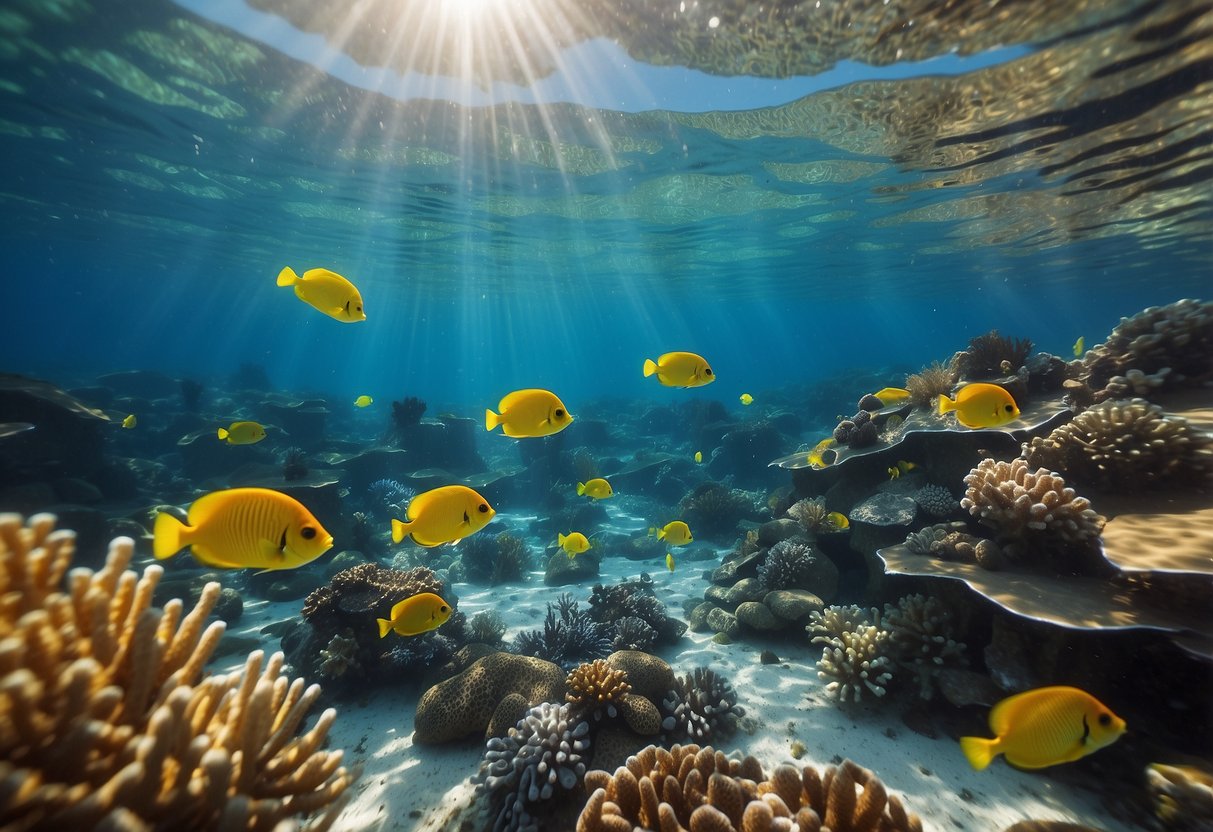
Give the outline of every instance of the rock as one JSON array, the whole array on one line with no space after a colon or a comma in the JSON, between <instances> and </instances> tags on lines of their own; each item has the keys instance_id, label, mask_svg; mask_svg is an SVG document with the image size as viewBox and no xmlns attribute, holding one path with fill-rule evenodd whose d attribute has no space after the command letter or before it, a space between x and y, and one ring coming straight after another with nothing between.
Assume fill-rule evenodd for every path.
<instances>
[{"instance_id":1,"label":"rock","mask_svg":"<svg viewBox=\"0 0 1213 832\"><path fill-rule=\"evenodd\" d=\"M703 602L694 607L692 611L687 615L688 626L692 632L703 632L708 629L707 620L708 615L712 609L717 609L716 605L710 602Z\"/></svg>"},{"instance_id":2,"label":"rock","mask_svg":"<svg viewBox=\"0 0 1213 832\"><path fill-rule=\"evenodd\" d=\"M776 616L785 621L791 622L807 618L813 611L821 611L824 606L823 600L816 595L806 590L794 589L777 590L767 593L763 600L764 605Z\"/></svg>"},{"instance_id":3,"label":"rock","mask_svg":"<svg viewBox=\"0 0 1213 832\"><path fill-rule=\"evenodd\" d=\"M762 631L771 631L781 629L786 623L775 617L763 603L750 601L740 604L735 611L735 616L738 621L754 629Z\"/></svg>"},{"instance_id":4,"label":"rock","mask_svg":"<svg viewBox=\"0 0 1213 832\"><path fill-rule=\"evenodd\" d=\"M955 668L941 668L936 671L936 680L943 695L953 706L962 707L970 705L992 706L1007 696L1007 692L998 686L990 676L970 670Z\"/></svg>"},{"instance_id":5,"label":"rock","mask_svg":"<svg viewBox=\"0 0 1213 832\"><path fill-rule=\"evenodd\" d=\"M22 485L38 477L30 472L54 471L56 477L76 477L89 480L105 463L105 431L114 427L104 414L87 406L59 388L46 382L13 374L0 374L0 413L4 422L25 423L34 427L5 437L0 455L0 488Z\"/></svg>"},{"instance_id":6,"label":"rock","mask_svg":"<svg viewBox=\"0 0 1213 832\"><path fill-rule=\"evenodd\" d=\"M747 601L756 601L762 598L766 593L766 589L762 581L756 577L750 577L737 582L726 594L725 607L729 609Z\"/></svg>"},{"instance_id":7,"label":"rock","mask_svg":"<svg viewBox=\"0 0 1213 832\"><path fill-rule=\"evenodd\" d=\"M735 615L719 608L714 608L707 614L706 621L708 628L715 632L727 634L731 638L737 638L740 633L740 625Z\"/></svg>"},{"instance_id":8,"label":"rock","mask_svg":"<svg viewBox=\"0 0 1213 832\"><path fill-rule=\"evenodd\" d=\"M909 526L914 520L919 509L913 498L903 494L879 493L865 500L853 508L848 516L852 523L864 523L876 526Z\"/></svg>"},{"instance_id":9,"label":"rock","mask_svg":"<svg viewBox=\"0 0 1213 832\"><path fill-rule=\"evenodd\" d=\"M733 559L726 560L722 565L712 572L711 579L713 583L732 587L739 579L756 576L758 567L765 555L765 550L758 550L743 556L729 556Z\"/></svg>"},{"instance_id":10,"label":"rock","mask_svg":"<svg viewBox=\"0 0 1213 832\"><path fill-rule=\"evenodd\" d=\"M569 584L584 583L596 579L599 574L599 559L591 552L586 552L570 559L565 552L559 550L549 558L544 577L544 583L549 586L561 586Z\"/></svg>"},{"instance_id":11,"label":"rock","mask_svg":"<svg viewBox=\"0 0 1213 832\"><path fill-rule=\"evenodd\" d=\"M762 546L768 548L785 539L802 534L802 529L800 524L790 518L782 518L764 523L759 527L758 536L758 543Z\"/></svg>"},{"instance_id":12,"label":"rock","mask_svg":"<svg viewBox=\"0 0 1213 832\"><path fill-rule=\"evenodd\" d=\"M704 599L718 606L735 606L735 604L730 604L729 599L732 588L712 584L704 591Z\"/></svg>"},{"instance_id":13,"label":"rock","mask_svg":"<svg viewBox=\"0 0 1213 832\"><path fill-rule=\"evenodd\" d=\"M229 625L233 625L241 618L243 610L243 604L241 596L234 588L224 587L220 592L219 598L212 614Z\"/></svg>"},{"instance_id":14,"label":"rock","mask_svg":"<svg viewBox=\"0 0 1213 832\"><path fill-rule=\"evenodd\" d=\"M369 561L362 553L356 550L343 550L330 557L323 565L323 569L326 580L330 580L336 574L341 571Z\"/></svg>"},{"instance_id":15,"label":"rock","mask_svg":"<svg viewBox=\"0 0 1213 832\"><path fill-rule=\"evenodd\" d=\"M733 643L733 640L727 633L722 632L714 634L711 642L722 645L728 645Z\"/></svg>"},{"instance_id":16,"label":"rock","mask_svg":"<svg viewBox=\"0 0 1213 832\"><path fill-rule=\"evenodd\" d=\"M292 572L286 572L268 573L274 578L263 588L263 597L270 601L276 602L297 600L303 598L323 583L323 578L316 576L304 571L297 570Z\"/></svg>"},{"instance_id":17,"label":"rock","mask_svg":"<svg viewBox=\"0 0 1213 832\"><path fill-rule=\"evenodd\" d=\"M763 650L760 654L760 662L764 665L770 665L779 664L780 660L776 654L769 650Z\"/></svg>"}]
</instances>

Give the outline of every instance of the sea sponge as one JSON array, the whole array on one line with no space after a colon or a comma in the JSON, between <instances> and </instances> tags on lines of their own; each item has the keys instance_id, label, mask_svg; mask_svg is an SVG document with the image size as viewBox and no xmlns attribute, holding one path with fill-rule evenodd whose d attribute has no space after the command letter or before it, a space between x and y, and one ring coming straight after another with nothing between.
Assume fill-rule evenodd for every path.
<instances>
[{"instance_id":1,"label":"sea sponge","mask_svg":"<svg viewBox=\"0 0 1213 832\"><path fill-rule=\"evenodd\" d=\"M517 696L506 704L512 713L521 702L522 709L543 702L559 701L564 698L566 673L557 665L540 659L501 652L496 652L480 658L458 674L433 686L422 695L416 709L414 741L425 744L437 744L484 732L491 724L514 723L518 718L499 717L494 722L495 714L509 696Z\"/></svg>"},{"instance_id":2,"label":"sea sponge","mask_svg":"<svg viewBox=\"0 0 1213 832\"><path fill-rule=\"evenodd\" d=\"M615 717L618 713L616 705L631 689L626 672L612 668L603 658L592 662L581 664L569 673L566 682L567 691L565 697L573 714L599 720L604 716Z\"/></svg>"},{"instance_id":3,"label":"sea sponge","mask_svg":"<svg viewBox=\"0 0 1213 832\"><path fill-rule=\"evenodd\" d=\"M936 517L945 517L960 508L959 502L946 487L929 484L920 488L911 495L920 508L929 515Z\"/></svg>"},{"instance_id":4,"label":"sea sponge","mask_svg":"<svg viewBox=\"0 0 1213 832\"><path fill-rule=\"evenodd\" d=\"M1045 437L1037 437L1023 445L1023 455L1029 465L1059 470L1074 481L1105 490L1137 490L1165 483L1208 483L1213 474L1213 437L1192 428L1185 418L1165 415L1161 407L1140 399L1126 401L1106 401L1091 407Z\"/></svg>"},{"instance_id":5,"label":"sea sponge","mask_svg":"<svg viewBox=\"0 0 1213 832\"><path fill-rule=\"evenodd\" d=\"M283 654L251 653L241 672L201 676L224 631L223 622L204 623L220 593L219 583L208 583L189 614L178 599L156 609L150 603L163 568L149 565L140 576L127 569L135 547L129 538L114 539L102 570L68 569L74 550L74 533L54 530L54 516L34 515L24 527L20 515L0 515L0 714L0 816L13 828L207 829L212 828L269 829L296 816L323 810L311 828L326 829L336 817L354 775L341 766L342 752L320 751L336 711L326 710L309 733L295 737L303 717L320 695L320 687L281 676Z\"/></svg>"},{"instance_id":6,"label":"sea sponge","mask_svg":"<svg viewBox=\"0 0 1213 832\"><path fill-rule=\"evenodd\" d=\"M1126 378L1131 371L1137 371L1141 377L1155 376L1165 387L1196 383L1213 375L1213 302L1184 299L1168 305L1148 308L1129 318L1122 318L1104 343L1096 345L1085 354L1083 361L1091 388L1100 392L1115 375ZM1124 395L1123 391L1112 395Z\"/></svg>"},{"instance_id":7,"label":"sea sponge","mask_svg":"<svg viewBox=\"0 0 1213 832\"><path fill-rule=\"evenodd\" d=\"M933 698L935 672L945 667L958 667L966 664L964 643L954 640L956 634L952 614L937 597L915 594L902 597L896 605L886 604L882 624L889 631L888 647L899 665L910 670L917 678L920 698Z\"/></svg>"},{"instance_id":8,"label":"sea sponge","mask_svg":"<svg viewBox=\"0 0 1213 832\"><path fill-rule=\"evenodd\" d=\"M1091 508L1088 499L1076 495L1060 476L1044 468L1033 470L1026 460L1018 458L1009 462L985 459L964 478L967 488L961 506L994 530L1003 542L1011 545L1010 551L1023 560L1037 554L1053 557L1052 566L1067 571L1090 571L1099 564L1091 555L1106 520Z\"/></svg>"},{"instance_id":9,"label":"sea sponge","mask_svg":"<svg viewBox=\"0 0 1213 832\"><path fill-rule=\"evenodd\" d=\"M931 407L938 396L950 393L956 381L956 373L951 365L937 361L924 368L918 373L907 376L905 383L905 387L910 393L911 400L916 407Z\"/></svg>"},{"instance_id":10,"label":"sea sponge","mask_svg":"<svg viewBox=\"0 0 1213 832\"><path fill-rule=\"evenodd\" d=\"M857 832L922 832L921 820L905 809L899 798L890 794L872 772L846 760L821 772L809 766L800 771L789 765L778 766L768 779L756 758L731 759L710 747L674 745L669 751L652 745L640 750L612 775L599 769L585 774L585 786L591 795L577 822L577 832L630 832L634 828L653 830L717 830L721 832L796 829L806 832L829 829Z\"/></svg>"},{"instance_id":11,"label":"sea sponge","mask_svg":"<svg viewBox=\"0 0 1213 832\"><path fill-rule=\"evenodd\" d=\"M674 686L661 701L662 729L667 739L709 739L713 737L731 735L736 729L738 719L745 715L745 709L737 704L737 694L726 679L708 668L700 667L675 682Z\"/></svg>"},{"instance_id":12,"label":"sea sponge","mask_svg":"<svg viewBox=\"0 0 1213 832\"><path fill-rule=\"evenodd\" d=\"M489 738L480 773L479 791L488 795L490 804L496 811L492 832L514 832L518 830L539 830L539 823L531 814L537 805L576 788L584 776L585 766L581 756L590 749L589 724L576 716L567 705L557 705L545 702L531 709L505 737Z\"/></svg>"}]
</instances>

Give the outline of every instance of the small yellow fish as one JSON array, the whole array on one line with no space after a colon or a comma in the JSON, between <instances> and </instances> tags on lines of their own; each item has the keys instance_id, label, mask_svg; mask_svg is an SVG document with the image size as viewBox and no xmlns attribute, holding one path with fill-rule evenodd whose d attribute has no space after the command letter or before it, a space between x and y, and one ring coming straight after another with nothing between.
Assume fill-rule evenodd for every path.
<instances>
[{"instance_id":1,"label":"small yellow fish","mask_svg":"<svg viewBox=\"0 0 1213 832\"><path fill-rule=\"evenodd\" d=\"M697 464L701 464L703 460L703 455L701 451L696 451L694 455L694 460Z\"/></svg>"},{"instance_id":2,"label":"small yellow fish","mask_svg":"<svg viewBox=\"0 0 1213 832\"><path fill-rule=\"evenodd\" d=\"M232 445L245 445L254 444L264 439L266 435L264 427L257 422L249 421L238 421L233 423L227 428L219 428L217 432L218 438Z\"/></svg>"},{"instance_id":3,"label":"small yellow fish","mask_svg":"<svg viewBox=\"0 0 1213 832\"><path fill-rule=\"evenodd\" d=\"M593 478L584 483L577 483L576 492L578 496L588 496L596 500L607 499L614 495L613 489L607 480L602 478Z\"/></svg>"},{"instance_id":4,"label":"small yellow fish","mask_svg":"<svg viewBox=\"0 0 1213 832\"><path fill-rule=\"evenodd\" d=\"M372 404L374 400L370 395L360 395L355 399L354 403L355 407L364 408Z\"/></svg>"},{"instance_id":5,"label":"small yellow fish","mask_svg":"<svg viewBox=\"0 0 1213 832\"><path fill-rule=\"evenodd\" d=\"M832 462L826 460L825 453L833 448L835 441L834 437L829 437L816 444L813 449L807 454L807 461L812 468L821 468L828 467Z\"/></svg>"},{"instance_id":6,"label":"small yellow fish","mask_svg":"<svg viewBox=\"0 0 1213 832\"><path fill-rule=\"evenodd\" d=\"M307 270L301 278L289 267L284 267L277 277L277 286L282 287L293 286L297 297L319 311L341 322L352 323L366 320L362 298L357 288L345 278L327 269L320 268Z\"/></svg>"},{"instance_id":7,"label":"small yellow fish","mask_svg":"<svg viewBox=\"0 0 1213 832\"><path fill-rule=\"evenodd\" d=\"M885 387L873 394L876 398L880 400L882 405L886 407L904 402L909 399L911 395L909 391L903 388Z\"/></svg>"},{"instance_id":8,"label":"small yellow fish","mask_svg":"<svg viewBox=\"0 0 1213 832\"><path fill-rule=\"evenodd\" d=\"M688 525L683 521L672 521L662 528L651 527L649 533L656 536L658 540L665 540L670 546L683 546L692 542L693 538Z\"/></svg>"},{"instance_id":9,"label":"small yellow fish","mask_svg":"<svg viewBox=\"0 0 1213 832\"><path fill-rule=\"evenodd\" d=\"M434 547L449 543L455 543L484 527L495 516L495 511L487 501L473 489L460 485L449 485L430 490L414 497L407 507L407 523L395 518L391 520L392 538L395 543L400 543L407 534L416 544L425 547Z\"/></svg>"},{"instance_id":10,"label":"small yellow fish","mask_svg":"<svg viewBox=\"0 0 1213 832\"><path fill-rule=\"evenodd\" d=\"M715 375L705 359L695 353L685 352L672 352L661 355L656 362L647 358L642 366L645 378L656 374L659 382L664 386L679 387L696 387L705 385L715 381Z\"/></svg>"},{"instance_id":11,"label":"small yellow fish","mask_svg":"<svg viewBox=\"0 0 1213 832\"><path fill-rule=\"evenodd\" d=\"M1085 347L1084 337L1080 336L1076 341L1072 348L1074 357L1082 357L1085 351L1084 347Z\"/></svg>"},{"instance_id":12,"label":"small yellow fish","mask_svg":"<svg viewBox=\"0 0 1213 832\"><path fill-rule=\"evenodd\" d=\"M333 545L333 538L306 507L290 496L270 489L256 488L237 488L212 492L194 501L188 511L186 525L168 513L159 513L154 524L153 553L157 559L169 558L188 545L199 562L215 568L259 568L266 571L297 568L318 558Z\"/></svg>"},{"instance_id":13,"label":"small yellow fish","mask_svg":"<svg viewBox=\"0 0 1213 832\"><path fill-rule=\"evenodd\" d=\"M1126 730L1126 723L1090 694L1074 687L1054 686L1030 690L1007 698L995 705L989 714L989 726L996 738L960 737L960 745L970 764L977 770L984 770L997 754L1003 753L1010 764L1023 769L1037 769L1076 760L1115 742Z\"/></svg>"},{"instance_id":14,"label":"small yellow fish","mask_svg":"<svg viewBox=\"0 0 1213 832\"><path fill-rule=\"evenodd\" d=\"M746 406L750 405L754 402L753 396L747 393L743 393L739 398L741 403Z\"/></svg>"},{"instance_id":15,"label":"small yellow fish","mask_svg":"<svg viewBox=\"0 0 1213 832\"><path fill-rule=\"evenodd\" d=\"M546 436L559 432L572 423L573 417L558 397L549 391L540 389L525 389L510 393L501 400L498 407L500 414L486 408L486 430L491 431L500 424L504 435L517 438Z\"/></svg>"},{"instance_id":16,"label":"small yellow fish","mask_svg":"<svg viewBox=\"0 0 1213 832\"><path fill-rule=\"evenodd\" d=\"M672 573L675 571L675 560L672 553L667 552L666 558L665 560L668 571Z\"/></svg>"},{"instance_id":17,"label":"small yellow fish","mask_svg":"<svg viewBox=\"0 0 1213 832\"><path fill-rule=\"evenodd\" d=\"M916 463L902 460L887 469L891 479L895 479L904 473L907 473L917 467Z\"/></svg>"},{"instance_id":18,"label":"small yellow fish","mask_svg":"<svg viewBox=\"0 0 1213 832\"><path fill-rule=\"evenodd\" d=\"M133 414L129 414L121 421L121 427L125 429L134 429L137 425L137 417Z\"/></svg>"},{"instance_id":19,"label":"small yellow fish","mask_svg":"<svg viewBox=\"0 0 1213 832\"><path fill-rule=\"evenodd\" d=\"M1013 397L1002 386L986 383L970 383L961 388L953 400L945 394L939 396L939 415L955 411L959 424L974 429L999 427L1018 418L1021 413Z\"/></svg>"},{"instance_id":20,"label":"small yellow fish","mask_svg":"<svg viewBox=\"0 0 1213 832\"><path fill-rule=\"evenodd\" d=\"M558 533L558 538L557 545L564 550L569 559L573 559L578 554L584 553L590 549L592 545L586 536L579 532L571 532L567 535Z\"/></svg>"},{"instance_id":21,"label":"small yellow fish","mask_svg":"<svg viewBox=\"0 0 1213 832\"><path fill-rule=\"evenodd\" d=\"M841 531L849 528L849 520L846 515L839 512L830 512L826 518L826 522L832 530Z\"/></svg>"},{"instance_id":22,"label":"small yellow fish","mask_svg":"<svg viewBox=\"0 0 1213 832\"><path fill-rule=\"evenodd\" d=\"M376 619L379 626L379 635L383 639L391 630L402 636L414 636L437 628L447 621L452 613L451 607L438 595L426 592L414 595L404 599L393 606L390 621L380 618Z\"/></svg>"}]
</instances>

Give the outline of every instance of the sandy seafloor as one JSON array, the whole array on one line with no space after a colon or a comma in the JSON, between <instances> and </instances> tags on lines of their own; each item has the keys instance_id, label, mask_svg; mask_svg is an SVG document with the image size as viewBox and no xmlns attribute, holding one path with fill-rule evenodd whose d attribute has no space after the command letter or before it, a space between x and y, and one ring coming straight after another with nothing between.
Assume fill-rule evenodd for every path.
<instances>
[{"instance_id":1,"label":"sandy seafloor","mask_svg":"<svg viewBox=\"0 0 1213 832\"><path fill-rule=\"evenodd\" d=\"M712 634L687 631L678 645L656 649L679 676L706 665L732 682L747 716L735 735L709 744L728 753L739 751L755 756L768 773L780 763L821 768L846 757L871 770L923 820L925 830L971 830L997 832L1023 819L1061 820L1092 825L1108 832L1135 830L1100 810L1099 797L1042 774L1016 771L999 758L983 773L972 770L955 740L942 734L933 739L912 731L901 721L899 703L872 700L840 707L826 692L814 666L822 649L791 633L768 639L753 638L724 645L713 642ZM335 828L341 830L456 830L466 817L485 743L479 738L438 746L415 745L412 739L414 714L421 686L394 688L380 686L336 703L339 715L329 735L329 747L345 749L347 766L361 766L362 773ZM536 569L527 582L488 587L467 583L454 584L458 608L469 618L482 610L496 610L507 623L506 644L522 631L542 627L548 603L567 591L585 607L593 582L552 588L543 583L543 569ZM649 572L657 595L672 616L681 618L684 599L701 599L709 583L705 575L718 561L680 561L672 574L661 564L607 557L601 564L598 582L608 584ZM259 631L268 624L299 617L302 601L278 603L251 600L227 637L262 638ZM614 531L644 529L643 519L625 515L617 503L609 507ZM238 670L243 661L230 653L213 670ZM763 666L759 653L770 648L782 661ZM799 760L792 758L789 745L797 739L807 748ZM516 530L531 518L497 515ZM276 637L263 643L267 653L279 649ZM304 724L311 726L322 708L315 706ZM540 543L530 536L527 541L539 552Z\"/></svg>"}]
</instances>

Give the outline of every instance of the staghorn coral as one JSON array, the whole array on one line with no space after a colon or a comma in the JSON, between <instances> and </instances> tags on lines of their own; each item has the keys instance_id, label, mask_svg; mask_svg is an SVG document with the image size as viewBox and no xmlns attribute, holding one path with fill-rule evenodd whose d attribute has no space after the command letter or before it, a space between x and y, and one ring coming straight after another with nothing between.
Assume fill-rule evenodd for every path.
<instances>
[{"instance_id":1,"label":"staghorn coral","mask_svg":"<svg viewBox=\"0 0 1213 832\"><path fill-rule=\"evenodd\" d=\"M758 577L768 590L791 589L813 589L822 571L820 561L822 557L808 541L792 538L788 538L771 546L757 572Z\"/></svg>"},{"instance_id":2,"label":"staghorn coral","mask_svg":"<svg viewBox=\"0 0 1213 832\"><path fill-rule=\"evenodd\" d=\"M661 702L662 722L661 726L666 740L699 739L728 736L735 732L738 718L745 716L745 709L737 704L736 692L726 679L708 668L700 667L675 682L674 688L666 693Z\"/></svg>"},{"instance_id":3,"label":"staghorn coral","mask_svg":"<svg viewBox=\"0 0 1213 832\"><path fill-rule=\"evenodd\" d=\"M960 508L959 502L947 488L938 485L928 484L917 490L911 495L920 508L929 515L936 517L945 517Z\"/></svg>"},{"instance_id":4,"label":"staghorn coral","mask_svg":"<svg viewBox=\"0 0 1213 832\"><path fill-rule=\"evenodd\" d=\"M1106 389L1114 377L1130 381L1130 373L1143 384L1152 375L1162 387L1196 383L1213 376L1213 302L1184 299L1168 305L1148 308L1128 318L1123 318L1104 343L1096 345L1086 353L1083 359L1089 385L1101 397L1124 395L1126 388Z\"/></svg>"},{"instance_id":5,"label":"staghorn coral","mask_svg":"<svg viewBox=\"0 0 1213 832\"><path fill-rule=\"evenodd\" d=\"M945 667L959 667L965 665L965 644L955 641L952 615L937 598L916 594L902 597L896 605L886 604L883 619L883 626L889 631L888 647L899 665L910 670L917 679L919 696L924 699L932 698L935 682L936 671Z\"/></svg>"},{"instance_id":6,"label":"staghorn coral","mask_svg":"<svg viewBox=\"0 0 1213 832\"><path fill-rule=\"evenodd\" d=\"M1165 415L1161 407L1140 399L1126 401L1105 401L1090 408L1045 437L1037 437L1023 445L1023 456L1029 465L1058 470L1075 481L1105 490L1136 490L1166 483L1208 483L1213 474L1213 437L1193 429L1185 418Z\"/></svg>"},{"instance_id":7,"label":"staghorn coral","mask_svg":"<svg viewBox=\"0 0 1213 832\"><path fill-rule=\"evenodd\" d=\"M956 373L951 365L936 361L914 374L907 376L904 387L910 392L911 400L916 407L931 407L938 396L950 393L956 379Z\"/></svg>"},{"instance_id":8,"label":"staghorn coral","mask_svg":"<svg viewBox=\"0 0 1213 832\"><path fill-rule=\"evenodd\" d=\"M985 459L964 478L967 488L961 506L996 531L1004 547L1022 559L1043 555L1051 558L1050 566L1065 571L1094 571L1099 567L1096 543L1106 520L1091 508L1088 500L1077 496L1060 476L1042 467L1033 471L1026 460L1019 458L1009 462Z\"/></svg>"},{"instance_id":9,"label":"staghorn coral","mask_svg":"<svg viewBox=\"0 0 1213 832\"><path fill-rule=\"evenodd\" d=\"M565 698L573 715L583 718L593 718L596 722L606 716L614 718L617 714L617 705L631 689L626 672L612 667L602 658L582 664L571 671L567 677Z\"/></svg>"},{"instance_id":10,"label":"staghorn coral","mask_svg":"<svg viewBox=\"0 0 1213 832\"><path fill-rule=\"evenodd\" d=\"M556 663L567 670L585 661L607 656L611 651L613 625L596 622L588 611L579 610L579 603L566 593L560 596L555 604L548 602L544 629L521 633L516 637L512 651L525 656L532 656Z\"/></svg>"},{"instance_id":11,"label":"staghorn coral","mask_svg":"<svg viewBox=\"0 0 1213 832\"><path fill-rule=\"evenodd\" d=\"M669 751L650 745L627 759L626 767L619 767L613 775L601 770L586 773L584 786L591 795L577 822L577 832L631 832L632 828L656 830L716 830L720 832L785 829L812 832L831 829L858 832L922 832L921 820L906 810L898 797L889 794L874 773L846 760L821 772L811 766L799 771L791 765L781 765L767 778L756 758L731 759L710 747L674 745Z\"/></svg>"},{"instance_id":12,"label":"staghorn coral","mask_svg":"<svg viewBox=\"0 0 1213 832\"><path fill-rule=\"evenodd\" d=\"M987 333L971 339L968 348L954 357L952 364L960 377L972 379L1011 374L1024 365L1031 352L1033 345L1030 339L1007 338L994 329Z\"/></svg>"},{"instance_id":13,"label":"staghorn coral","mask_svg":"<svg viewBox=\"0 0 1213 832\"><path fill-rule=\"evenodd\" d=\"M505 737L489 738L480 773L479 791L487 795L495 816L492 832L513 832L517 830L540 830L540 821L530 813L562 792L568 792L576 788L584 776L586 766L581 757L589 748L589 724L573 713L568 705L556 705L545 702L531 709Z\"/></svg>"},{"instance_id":14,"label":"staghorn coral","mask_svg":"<svg viewBox=\"0 0 1213 832\"><path fill-rule=\"evenodd\" d=\"M355 776L340 765L343 753L319 750L336 715L330 708L304 736L294 736L304 716L320 695L320 687L281 676L283 656L252 652L241 671L202 678L202 670L225 632L222 621L203 626L221 591L218 583L209 583L188 615L179 599L155 609L150 602L164 569L153 564L139 576L127 569L135 547L129 538L114 539L102 570L68 569L74 550L74 533L54 530L55 517L37 514L24 527L20 515L0 515L0 715L0 815L11 828L214 829L270 829L297 816L323 810L311 828L330 827Z\"/></svg>"}]
</instances>

